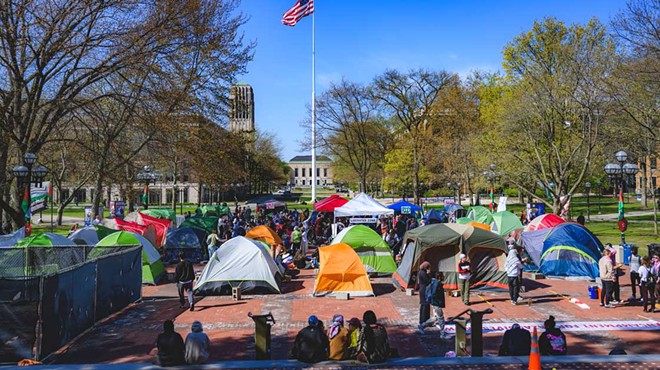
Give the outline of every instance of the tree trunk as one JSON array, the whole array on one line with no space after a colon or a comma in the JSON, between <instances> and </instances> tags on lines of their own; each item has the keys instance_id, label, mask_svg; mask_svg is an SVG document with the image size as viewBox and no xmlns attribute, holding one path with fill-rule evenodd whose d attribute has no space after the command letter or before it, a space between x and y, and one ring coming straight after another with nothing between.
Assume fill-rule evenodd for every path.
<instances>
[{"instance_id":1,"label":"tree trunk","mask_svg":"<svg viewBox=\"0 0 660 370\"><path fill-rule=\"evenodd\" d=\"M92 197L92 218L99 214L99 208L101 203L103 178L100 171L98 171L95 177L93 192Z\"/></svg>"},{"instance_id":2,"label":"tree trunk","mask_svg":"<svg viewBox=\"0 0 660 370\"><path fill-rule=\"evenodd\" d=\"M413 184L413 190L414 202L416 205L420 205L419 198L418 190L419 178L419 168L418 151L418 147L417 138L415 138L413 148L413 169L414 175Z\"/></svg>"}]
</instances>

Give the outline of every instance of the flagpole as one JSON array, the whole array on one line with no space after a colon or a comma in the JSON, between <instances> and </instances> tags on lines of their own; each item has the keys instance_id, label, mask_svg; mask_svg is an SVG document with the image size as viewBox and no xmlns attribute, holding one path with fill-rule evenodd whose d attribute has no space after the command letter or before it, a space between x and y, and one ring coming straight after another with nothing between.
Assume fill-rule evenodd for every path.
<instances>
[{"instance_id":1,"label":"flagpole","mask_svg":"<svg viewBox=\"0 0 660 370\"><path fill-rule=\"evenodd\" d=\"M315 100L315 14L315 10L312 14L312 98L311 102L312 106L312 120L311 139L312 171L312 180L311 201L314 202L316 201L317 172L316 165L316 123Z\"/></svg>"}]
</instances>

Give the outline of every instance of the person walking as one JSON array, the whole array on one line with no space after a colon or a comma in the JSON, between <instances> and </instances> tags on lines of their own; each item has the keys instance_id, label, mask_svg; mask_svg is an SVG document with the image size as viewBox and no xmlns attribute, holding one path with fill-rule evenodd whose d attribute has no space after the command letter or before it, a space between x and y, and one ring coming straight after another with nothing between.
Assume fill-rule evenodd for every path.
<instances>
[{"instance_id":1,"label":"person walking","mask_svg":"<svg viewBox=\"0 0 660 370\"><path fill-rule=\"evenodd\" d=\"M654 276L651 271L651 264L649 259L646 256L641 259L641 264L638 271L640 280L640 291L642 299L643 311L646 312L655 312L656 297L655 294L655 287L656 281L654 280Z\"/></svg>"},{"instance_id":2,"label":"person walking","mask_svg":"<svg viewBox=\"0 0 660 370\"><path fill-rule=\"evenodd\" d=\"M566 355L567 351L567 344L565 335L560 329L556 327L555 317L551 315L544 323L545 332L539 337L539 346L540 354L546 356Z\"/></svg>"},{"instance_id":3,"label":"person walking","mask_svg":"<svg viewBox=\"0 0 660 370\"><path fill-rule=\"evenodd\" d=\"M180 308L184 308L185 301L184 296L184 292L186 292L189 301L190 311L194 311L194 305L193 288L192 284L195 276L193 266L191 262L185 259L184 253L180 251L179 256L180 262L176 265L175 272L175 281L177 285L180 304Z\"/></svg>"},{"instance_id":4,"label":"person walking","mask_svg":"<svg viewBox=\"0 0 660 370\"><path fill-rule=\"evenodd\" d=\"M523 265L518 255L516 248L512 246L508 254L505 264L505 269L507 274L510 298L513 305L516 305L518 302L520 290L520 282L519 278L522 270Z\"/></svg>"},{"instance_id":5,"label":"person walking","mask_svg":"<svg viewBox=\"0 0 660 370\"><path fill-rule=\"evenodd\" d=\"M440 339L449 339L452 337L445 332L445 321L443 309L445 306L445 293L443 285L444 277L443 273L438 271L427 288L426 295L426 300L431 304L434 313L434 317L432 317L423 323L419 324L419 329L423 334L425 327L437 326L440 330Z\"/></svg>"},{"instance_id":6,"label":"person walking","mask_svg":"<svg viewBox=\"0 0 660 370\"><path fill-rule=\"evenodd\" d=\"M641 258L638 254L638 247L631 247L631 255L629 258L628 262L630 269L630 275L632 295L633 300L637 299L636 291L639 284L640 283L639 270L641 263ZM640 298L641 296L641 289L640 291Z\"/></svg>"},{"instance_id":7,"label":"person walking","mask_svg":"<svg viewBox=\"0 0 660 370\"><path fill-rule=\"evenodd\" d=\"M214 229L208 236L206 240L207 247L208 253L208 259L210 260L220 245L220 241L217 232L218 231Z\"/></svg>"},{"instance_id":8,"label":"person walking","mask_svg":"<svg viewBox=\"0 0 660 370\"><path fill-rule=\"evenodd\" d=\"M614 272L612 262L610 258L610 250L606 248L603 252L603 257L599 261L599 273L602 284L602 288L600 300L600 306L608 308L612 308L615 307L610 304L610 298L613 286L614 280Z\"/></svg>"},{"instance_id":9,"label":"person walking","mask_svg":"<svg viewBox=\"0 0 660 370\"><path fill-rule=\"evenodd\" d=\"M204 333L202 323L195 320L191 326L191 331L187 336L185 342L185 359L186 363L192 365L202 364L209 360L208 359L210 354L210 340L206 333Z\"/></svg>"},{"instance_id":10,"label":"person walking","mask_svg":"<svg viewBox=\"0 0 660 370\"><path fill-rule=\"evenodd\" d=\"M426 293L427 287L431 282L430 269L431 265L428 261L424 261L419 268L418 276L419 296L419 303L420 307L419 312L419 324L418 326L423 333L422 324L428 320L430 316L430 305L426 298Z\"/></svg>"},{"instance_id":11,"label":"person walking","mask_svg":"<svg viewBox=\"0 0 660 370\"><path fill-rule=\"evenodd\" d=\"M470 281L471 273L471 265L465 254L460 254L459 258L458 269L458 281L460 290L461 298L464 304L468 306L470 305L469 298Z\"/></svg>"}]
</instances>

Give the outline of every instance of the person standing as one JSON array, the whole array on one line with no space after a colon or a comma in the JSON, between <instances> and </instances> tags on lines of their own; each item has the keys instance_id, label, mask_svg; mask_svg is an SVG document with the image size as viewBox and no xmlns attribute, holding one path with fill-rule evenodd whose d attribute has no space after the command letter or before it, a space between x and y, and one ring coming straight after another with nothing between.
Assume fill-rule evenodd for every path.
<instances>
[{"instance_id":1,"label":"person standing","mask_svg":"<svg viewBox=\"0 0 660 370\"><path fill-rule=\"evenodd\" d=\"M209 235L206 240L207 247L208 253L208 259L210 260L220 245L220 241L217 232L218 231L214 229Z\"/></svg>"},{"instance_id":2,"label":"person standing","mask_svg":"<svg viewBox=\"0 0 660 370\"><path fill-rule=\"evenodd\" d=\"M603 257L599 261L599 273L602 284L602 288L600 300L600 306L608 308L612 308L615 307L610 304L610 298L613 286L614 280L614 272L612 262L610 258L610 250L606 248L603 252Z\"/></svg>"},{"instance_id":3,"label":"person standing","mask_svg":"<svg viewBox=\"0 0 660 370\"><path fill-rule=\"evenodd\" d=\"M172 320L166 320L163 325L163 332L158 335L156 344L158 351L157 357L158 363L161 367L182 365L185 363L184 354L185 348L183 340L180 334L176 333L174 330L174 324Z\"/></svg>"},{"instance_id":4,"label":"person standing","mask_svg":"<svg viewBox=\"0 0 660 370\"><path fill-rule=\"evenodd\" d=\"M642 258L641 264L638 271L640 280L640 291L642 299L643 311L646 312L655 312L656 297L655 296L655 282L653 274L651 272L651 264L649 259L646 256ZM650 302L650 308L648 308Z\"/></svg>"},{"instance_id":5,"label":"person standing","mask_svg":"<svg viewBox=\"0 0 660 370\"><path fill-rule=\"evenodd\" d=\"M505 264L505 269L507 274L510 298L513 305L516 305L518 301L520 290L520 282L519 278L523 266L521 261L518 255L516 248L512 246L508 254Z\"/></svg>"},{"instance_id":6,"label":"person standing","mask_svg":"<svg viewBox=\"0 0 660 370\"><path fill-rule=\"evenodd\" d=\"M655 282L655 295L656 299L660 299L660 260L659 255L655 254L651 257L650 266L650 274L653 278Z\"/></svg>"},{"instance_id":7,"label":"person standing","mask_svg":"<svg viewBox=\"0 0 660 370\"><path fill-rule=\"evenodd\" d=\"M430 318L430 305L426 298L426 293L428 285L431 283L430 269L431 265L428 261L424 261L419 268L418 276L419 296L419 303L420 307L419 312L419 322L418 327L421 332L423 332L424 328L423 324Z\"/></svg>"},{"instance_id":8,"label":"person standing","mask_svg":"<svg viewBox=\"0 0 660 370\"><path fill-rule=\"evenodd\" d=\"M175 272L175 281L177 285L180 304L180 308L184 308L185 301L184 298L184 293L186 291L190 307L190 311L194 311L194 305L193 288L192 284L195 276L193 266L191 262L185 259L184 253L180 251L179 256L180 262L176 265Z\"/></svg>"},{"instance_id":9,"label":"person standing","mask_svg":"<svg viewBox=\"0 0 660 370\"><path fill-rule=\"evenodd\" d=\"M298 226L295 226L293 231L291 235L292 247L292 253L295 255L296 252L300 250L301 243L302 239L302 234Z\"/></svg>"},{"instance_id":10,"label":"person standing","mask_svg":"<svg viewBox=\"0 0 660 370\"><path fill-rule=\"evenodd\" d=\"M206 333L204 333L202 324L198 321L194 321L191 327L191 331L187 336L185 342L185 359L186 363L191 365L202 364L209 360L210 348L210 341Z\"/></svg>"},{"instance_id":11,"label":"person standing","mask_svg":"<svg viewBox=\"0 0 660 370\"><path fill-rule=\"evenodd\" d=\"M471 265L465 254L460 254L459 258L458 269L458 281L460 290L461 298L464 304L468 306L470 305L469 298L470 281L471 273Z\"/></svg>"},{"instance_id":12,"label":"person standing","mask_svg":"<svg viewBox=\"0 0 660 370\"><path fill-rule=\"evenodd\" d=\"M632 294L633 300L637 299L636 293L637 287L640 283L639 270L641 263L641 258L638 254L637 255L638 251L637 247L631 247L631 255L629 258L628 262L630 269L630 275ZM641 296L641 289L640 291L640 298Z\"/></svg>"},{"instance_id":13,"label":"person standing","mask_svg":"<svg viewBox=\"0 0 660 370\"><path fill-rule=\"evenodd\" d=\"M443 309L445 306L445 293L443 285L444 277L443 272L436 272L435 275L427 289L427 300L433 308L434 313L434 317L430 318L424 323L420 324L420 331L423 332L425 327L436 326L440 329L440 339L448 339L452 337L445 333L445 321Z\"/></svg>"}]
</instances>

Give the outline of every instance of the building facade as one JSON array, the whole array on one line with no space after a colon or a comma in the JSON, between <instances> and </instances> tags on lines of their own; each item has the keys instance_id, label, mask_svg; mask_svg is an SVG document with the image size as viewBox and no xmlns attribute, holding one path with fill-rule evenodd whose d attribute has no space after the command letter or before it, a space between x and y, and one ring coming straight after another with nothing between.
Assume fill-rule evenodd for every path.
<instances>
[{"instance_id":1,"label":"building facade","mask_svg":"<svg viewBox=\"0 0 660 370\"><path fill-rule=\"evenodd\" d=\"M229 99L229 109L228 113L229 129L231 132L240 133L244 133L249 135L253 135L255 131L255 109L253 88L248 84L244 82L239 82L230 88Z\"/></svg>"},{"instance_id":2,"label":"building facade","mask_svg":"<svg viewBox=\"0 0 660 370\"><path fill-rule=\"evenodd\" d=\"M643 185L642 177L645 175L647 183L646 185L647 191L653 190L657 194L660 190L660 156L646 156L641 158L637 164L640 170L635 176L636 193L640 195L643 191L641 188Z\"/></svg>"},{"instance_id":3,"label":"building facade","mask_svg":"<svg viewBox=\"0 0 660 370\"><path fill-rule=\"evenodd\" d=\"M312 155L308 156L297 156L291 159L288 164L291 168L291 172L290 185L297 187L311 187L312 183ZM332 185L334 175L332 165L333 163L331 159L326 156L316 156L316 175L317 186L323 186Z\"/></svg>"}]
</instances>

